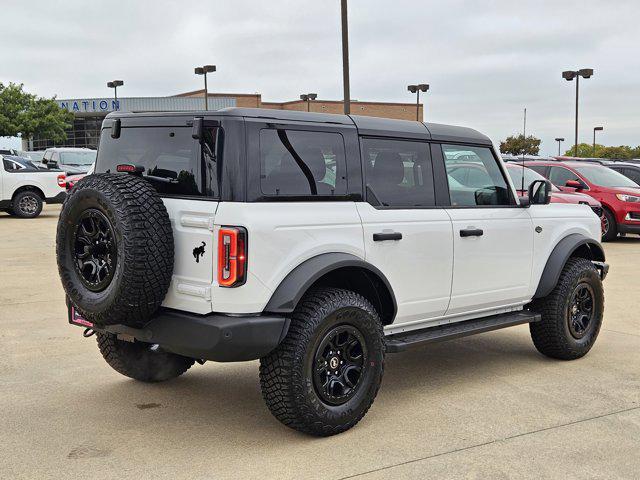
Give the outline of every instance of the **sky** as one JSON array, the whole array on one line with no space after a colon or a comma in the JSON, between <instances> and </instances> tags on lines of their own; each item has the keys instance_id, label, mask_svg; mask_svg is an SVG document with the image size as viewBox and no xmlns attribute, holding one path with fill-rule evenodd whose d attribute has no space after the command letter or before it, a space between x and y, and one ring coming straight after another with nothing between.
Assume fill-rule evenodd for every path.
<instances>
[{"instance_id":1,"label":"sky","mask_svg":"<svg viewBox=\"0 0 640 480\"><path fill-rule=\"evenodd\" d=\"M561 71L594 68L595 76L580 83L580 141L591 143L594 126L604 126L597 142L607 145L640 145L640 1L607 1L463 1L349 0L349 35L352 99L371 101L412 102L416 98L405 89L411 83L430 83L425 100L425 121L471 126L490 136L495 143L523 130L523 109L527 108L527 132L542 139L541 154L557 154L556 137L564 137L568 149L574 138L575 83L562 80ZM1 12L4 20L0 35L0 82L24 83L26 90L45 97L72 98L112 96L106 85L107 80L124 79L119 96L164 96L202 88L202 78L193 74L194 65L217 64L217 72L209 76L209 89L216 92L261 93L264 101L291 100L306 92L317 92L320 99L342 99L342 72L339 0L116 1L80 1L2 0ZM0 146L13 142L0 140Z\"/></svg>"}]
</instances>

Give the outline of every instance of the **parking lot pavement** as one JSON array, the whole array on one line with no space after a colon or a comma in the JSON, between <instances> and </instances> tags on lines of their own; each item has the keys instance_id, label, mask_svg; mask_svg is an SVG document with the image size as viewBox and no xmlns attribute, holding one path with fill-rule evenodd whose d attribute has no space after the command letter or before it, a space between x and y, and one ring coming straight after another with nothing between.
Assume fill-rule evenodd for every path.
<instances>
[{"instance_id":1,"label":"parking lot pavement","mask_svg":"<svg viewBox=\"0 0 640 480\"><path fill-rule=\"evenodd\" d=\"M256 362L195 366L182 378L160 385L139 384L112 371L100 357L94 338L82 339L81 329L66 325L64 300L54 260L55 230L59 207L46 207L41 218L22 220L0 215L0 479L152 478L199 479L250 478L365 478L638 478L640 468L640 302L638 274L640 267L640 237L628 237L605 246L611 271L606 283L606 310L604 326L592 352L581 360L561 363L544 358L534 350L526 325L389 356L382 388L370 412L356 428L335 437L320 439L303 436L278 424L261 401Z\"/></svg>"}]
</instances>

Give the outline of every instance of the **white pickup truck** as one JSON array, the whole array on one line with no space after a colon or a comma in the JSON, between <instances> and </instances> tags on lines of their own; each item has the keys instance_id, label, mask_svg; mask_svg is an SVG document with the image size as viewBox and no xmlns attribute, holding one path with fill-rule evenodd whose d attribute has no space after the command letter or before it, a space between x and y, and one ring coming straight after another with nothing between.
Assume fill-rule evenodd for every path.
<instances>
[{"instance_id":1,"label":"white pickup truck","mask_svg":"<svg viewBox=\"0 0 640 480\"><path fill-rule=\"evenodd\" d=\"M5 155L0 155L0 210L22 218L35 218L40 214L44 201L50 204L61 203L65 200L66 193L65 187L66 181L66 175L61 171L37 169L17 157Z\"/></svg>"}]
</instances>

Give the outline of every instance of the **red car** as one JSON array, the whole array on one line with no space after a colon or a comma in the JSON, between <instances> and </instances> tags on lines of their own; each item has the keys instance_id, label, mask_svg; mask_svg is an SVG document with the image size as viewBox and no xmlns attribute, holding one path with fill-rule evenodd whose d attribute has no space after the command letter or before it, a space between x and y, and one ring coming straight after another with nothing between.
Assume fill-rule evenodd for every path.
<instances>
[{"instance_id":1,"label":"red car","mask_svg":"<svg viewBox=\"0 0 640 480\"><path fill-rule=\"evenodd\" d=\"M596 163L575 161L529 161L524 164L547 178L564 192L575 193L584 193L599 201L602 205L604 214L603 241L613 240L618 233L625 234L629 233L640 234L640 186L629 178L605 166Z\"/></svg>"},{"instance_id":2,"label":"red car","mask_svg":"<svg viewBox=\"0 0 640 480\"><path fill-rule=\"evenodd\" d=\"M461 184L466 186L479 188L485 185L493 184L485 168L481 164L470 162L460 162L449 167L447 173ZM586 194L575 192L564 192L552 184L551 203L563 203L582 204L589 205L592 209L602 220L604 233L604 224L603 211L600 202ZM506 163L505 165L514 185L518 191L518 196L523 196L528 194L528 188L531 183L536 180L545 180L543 176L528 168L523 169L522 164L514 163ZM524 169L524 182L522 178ZM522 183L524 183L524 190L522 188Z\"/></svg>"},{"instance_id":3,"label":"red car","mask_svg":"<svg viewBox=\"0 0 640 480\"><path fill-rule=\"evenodd\" d=\"M87 175L88 174L78 174L74 175L71 175L66 177L66 190L69 191L72 189L75 184L76 183Z\"/></svg>"}]
</instances>

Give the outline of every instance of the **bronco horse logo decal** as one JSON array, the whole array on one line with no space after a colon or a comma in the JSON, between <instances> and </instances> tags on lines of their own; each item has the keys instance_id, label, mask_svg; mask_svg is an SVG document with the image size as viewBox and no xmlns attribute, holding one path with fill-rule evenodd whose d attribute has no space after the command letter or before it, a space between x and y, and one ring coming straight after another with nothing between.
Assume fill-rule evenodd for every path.
<instances>
[{"instance_id":1,"label":"bronco horse logo decal","mask_svg":"<svg viewBox=\"0 0 640 480\"><path fill-rule=\"evenodd\" d=\"M203 241L201 246L197 247L193 249L193 255L196 261L196 263L199 263L199 260L200 256L204 256L206 243Z\"/></svg>"}]
</instances>

